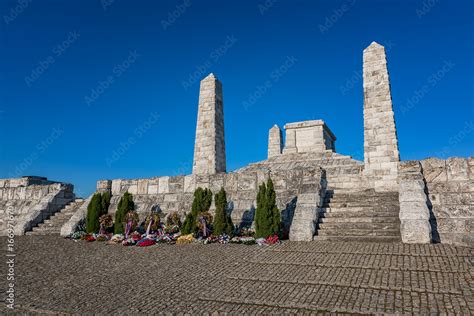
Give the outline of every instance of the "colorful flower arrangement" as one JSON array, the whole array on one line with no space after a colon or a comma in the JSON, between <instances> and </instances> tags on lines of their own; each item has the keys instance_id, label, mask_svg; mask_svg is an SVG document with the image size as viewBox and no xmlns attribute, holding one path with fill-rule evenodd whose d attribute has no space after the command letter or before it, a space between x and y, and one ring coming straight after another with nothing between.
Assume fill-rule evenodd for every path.
<instances>
[{"instance_id":1,"label":"colorful flower arrangement","mask_svg":"<svg viewBox=\"0 0 474 316\"><path fill-rule=\"evenodd\" d=\"M120 243L124 240L124 236L121 234L116 234L112 236L110 240L113 243Z\"/></svg>"},{"instance_id":2,"label":"colorful flower arrangement","mask_svg":"<svg viewBox=\"0 0 474 316\"><path fill-rule=\"evenodd\" d=\"M159 213L155 211L152 211L146 218L145 220L146 234L155 233L161 228L161 221Z\"/></svg>"},{"instance_id":3,"label":"colorful flower arrangement","mask_svg":"<svg viewBox=\"0 0 474 316\"><path fill-rule=\"evenodd\" d=\"M136 245L140 247L144 247L151 246L156 244L156 241L152 239L144 238L146 239L143 239L139 241L138 241Z\"/></svg>"},{"instance_id":4,"label":"colorful flower arrangement","mask_svg":"<svg viewBox=\"0 0 474 316\"><path fill-rule=\"evenodd\" d=\"M253 228L249 227L241 227L238 234L239 235L243 237L254 237L255 235L255 230Z\"/></svg>"},{"instance_id":5,"label":"colorful flower arrangement","mask_svg":"<svg viewBox=\"0 0 474 316\"><path fill-rule=\"evenodd\" d=\"M196 240L193 235L194 234L187 234L189 235L184 235L177 238L176 244L188 244L196 241Z\"/></svg>"},{"instance_id":6,"label":"colorful flower arrangement","mask_svg":"<svg viewBox=\"0 0 474 316\"><path fill-rule=\"evenodd\" d=\"M100 228L100 234L105 234L107 229L112 227L113 225L113 220L112 216L108 214L104 214L99 218Z\"/></svg>"},{"instance_id":7,"label":"colorful flower arrangement","mask_svg":"<svg viewBox=\"0 0 474 316\"><path fill-rule=\"evenodd\" d=\"M225 244L229 243L230 238L228 235L224 234L219 236L214 236L212 235L204 239L199 240L204 244L217 243L221 244Z\"/></svg>"},{"instance_id":8,"label":"colorful flower arrangement","mask_svg":"<svg viewBox=\"0 0 474 316\"><path fill-rule=\"evenodd\" d=\"M103 234L98 234L100 235L96 236L96 241L100 242L101 241L108 241L109 239L107 235Z\"/></svg>"},{"instance_id":9,"label":"colorful flower arrangement","mask_svg":"<svg viewBox=\"0 0 474 316\"><path fill-rule=\"evenodd\" d=\"M225 244L230 243L237 244L252 245L257 244L261 246L281 243L277 235L266 238L255 238L255 230L249 227L245 227L234 230L233 235L230 236L225 233L221 235L212 235L213 216L208 212L202 212L198 213L195 219L198 228L191 234L181 235L181 229L182 225L180 215L176 212L172 212L168 214L162 223L159 212L153 209L146 217L144 221L140 225L138 213L135 211L126 212L124 220L125 224L125 234L118 234L114 235L106 233L108 229L113 226L113 217L107 214L103 215L99 218L100 226L100 232L97 234L87 234L82 231L77 231L68 238L76 240L80 239L88 242L99 241L104 241L108 244L121 244L125 246L131 246L146 247L154 245L158 243L177 244L188 244L196 242L204 244L210 244L214 243Z\"/></svg>"},{"instance_id":10,"label":"colorful flower arrangement","mask_svg":"<svg viewBox=\"0 0 474 316\"><path fill-rule=\"evenodd\" d=\"M280 243L279 238L277 235L273 235L275 236L270 236L266 238L260 238L256 239L256 243L260 246L271 245L275 244Z\"/></svg>"},{"instance_id":11,"label":"colorful flower arrangement","mask_svg":"<svg viewBox=\"0 0 474 316\"><path fill-rule=\"evenodd\" d=\"M212 215L208 212L200 212L198 218L198 226L200 237L201 235L204 239L210 236L211 232L210 226L213 221L213 219Z\"/></svg>"},{"instance_id":12,"label":"colorful flower arrangement","mask_svg":"<svg viewBox=\"0 0 474 316\"><path fill-rule=\"evenodd\" d=\"M253 245L257 242L256 241L254 237L242 236L244 237L237 236L235 237L233 237L230 241L230 243L239 244L249 245Z\"/></svg>"},{"instance_id":13,"label":"colorful flower arrangement","mask_svg":"<svg viewBox=\"0 0 474 316\"><path fill-rule=\"evenodd\" d=\"M170 212L166 217L166 225L169 226L176 226L181 227L182 223L181 224L181 219L178 213L176 212Z\"/></svg>"},{"instance_id":14,"label":"colorful flower arrangement","mask_svg":"<svg viewBox=\"0 0 474 316\"><path fill-rule=\"evenodd\" d=\"M70 237L71 239L76 240L83 239L83 238L86 234L86 232L84 231L77 231L73 233Z\"/></svg>"},{"instance_id":15,"label":"colorful flower arrangement","mask_svg":"<svg viewBox=\"0 0 474 316\"><path fill-rule=\"evenodd\" d=\"M139 219L138 213L134 211L130 211L126 213L125 218L125 236L126 240L128 238L130 233L134 232L138 225Z\"/></svg>"},{"instance_id":16,"label":"colorful flower arrangement","mask_svg":"<svg viewBox=\"0 0 474 316\"><path fill-rule=\"evenodd\" d=\"M96 237L93 235L87 235L83 238L85 238L85 241L90 242L92 242L96 240Z\"/></svg>"}]
</instances>

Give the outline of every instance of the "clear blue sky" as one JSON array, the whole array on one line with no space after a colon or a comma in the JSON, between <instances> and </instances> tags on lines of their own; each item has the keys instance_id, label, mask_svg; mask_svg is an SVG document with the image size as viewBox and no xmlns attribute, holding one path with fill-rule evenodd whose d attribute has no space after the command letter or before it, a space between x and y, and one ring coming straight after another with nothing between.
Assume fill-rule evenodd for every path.
<instances>
[{"instance_id":1,"label":"clear blue sky","mask_svg":"<svg viewBox=\"0 0 474 316\"><path fill-rule=\"evenodd\" d=\"M0 178L25 175L38 175L75 184L77 192L84 197L92 192L98 179L132 178L191 173L198 96L199 80L212 71L223 82L227 163L228 171L266 158L268 129L274 124L323 118L336 135L338 152L363 159L363 102L361 73L363 49L373 41L386 45L401 155L402 160L421 159L432 156L472 156L474 151L473 48L473 1L367 1L357 0L335 1L128 1L124 0L68 1L19 1L1 0L0 99Z\"/></svg>"}]
</instances>

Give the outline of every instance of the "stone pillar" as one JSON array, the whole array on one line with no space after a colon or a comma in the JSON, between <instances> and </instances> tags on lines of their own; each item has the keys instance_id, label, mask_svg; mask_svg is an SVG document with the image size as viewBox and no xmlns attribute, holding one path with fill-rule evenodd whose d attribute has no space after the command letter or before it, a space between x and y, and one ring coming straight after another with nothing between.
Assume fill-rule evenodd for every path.
<instances>
[{"instance_id":1,"label":"stone pillar","mask_svg":"<svg viewBox=\"0 0 474 316\"><path fill-rule=\"evenodd\" d=\"M399 195L400 211L399 215L400 221L400 230L402 242L407 243L430 243L432 238L432 233L430 221L430 212L427 204L428 198L425 189L425 184L421 165L419 161L405 161L400 164L399 181Z\"/></svg>"},{"instance_id":2,"label":"stone pillar","mask_svg":"<svg viewBox=\"0 0 474 316\"><path fill-rule=\"evenodd\" d=\"M398 142L393 109L388 70L385 52L385 48L374 41L370 46L365 49L363 55L364 121L364 151L365 173L373 182L375 189L382 189L386 188L393 189L397 188L397 183L398 165L400 160L398 146Z\"/></svg>"},{"instance_id":3,"label":"stone pillar","mask_svg":"<svg viewBox=\"0 0 474 316\"><path fill-rule=\"evenodd\" d=\"M268 147L268 158L269 158L280 155L282 152L282 132L280 128L276 124L269 130Z\"/></svg>"},{"instance_id":4,"label":"stone pillar","mask_svg":"<svg viewBox=\"0 0 474 316\"><path fill-rule=\"evenodd\" d=\"M225 150L224 127L222 84L212 73L201 81L200 86L198 113L194 151L193 174L206 175L226 171L226 159Z\"/></svg>"}]
</instances>

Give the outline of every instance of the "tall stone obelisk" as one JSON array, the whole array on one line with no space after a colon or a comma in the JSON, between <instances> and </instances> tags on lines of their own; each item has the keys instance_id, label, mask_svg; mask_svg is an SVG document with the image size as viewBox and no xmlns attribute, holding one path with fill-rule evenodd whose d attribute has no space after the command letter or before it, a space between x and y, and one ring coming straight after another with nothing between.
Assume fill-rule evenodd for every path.
<instances>
[{"instance_id":1,"label":"tall stone obelisk","mask_svg":"<svg viewBox=\"0 0 474 316\"><path fill-rule=\"evenodd\" d=\"M282 132L278 125L275 124L269 131L268 144L268 158L274 157L282 154L282 150L283 146L282 141Z\"/></svg>"},{"instance_id":2,"label":"tall stone obelisk","mask_svg":"<svg viewBox=\"0 0 474 316\"><path fill-rule=\"evenodd\" d=\"M394 188L397 183L398 167L400 159L399 155L398 142L393 109L389 76L385 51L384 46L374 42L364 50L363 55L364 123L364 150L365 174L373 181L376 188Z\"/></svg>"},{"instance_id":3,"label":"tall stone obelisk","mask_svg":"<svg viewBox=\"0 0 474 316\"><path fill-rule=\"evenodd\" d=\"M221 82L211 73L200 82L200 88L198 112L194 152L193 170L193 174L202 175L214 174L226 171L226 157L225 150L224 127L223 101L222 88Z\"/></svg>"}]
</instances>

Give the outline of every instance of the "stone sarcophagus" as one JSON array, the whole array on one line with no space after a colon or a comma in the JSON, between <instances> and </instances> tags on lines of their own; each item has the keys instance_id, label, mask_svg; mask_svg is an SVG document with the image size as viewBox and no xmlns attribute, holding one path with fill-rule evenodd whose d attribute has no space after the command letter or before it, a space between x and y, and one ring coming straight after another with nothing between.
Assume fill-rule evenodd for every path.
<instances>
[{"instance_id":1,"label":"stone sarcophagus","mask_svg":"<svg viewBox=\"0 0 474 316\"><path fill-rule=\"evenodd\" d=\"M326 124L321 120L313 120L309 121L305 121L293 123L289 123L284 126L286 134L286 139L285 146L283 150L283 154L290 153L319 152L331 151L335 152L335 144L336 138Z\"/></svg>"}]
</instances>

